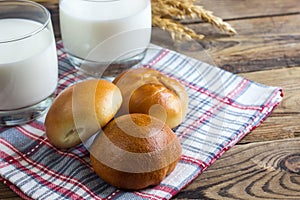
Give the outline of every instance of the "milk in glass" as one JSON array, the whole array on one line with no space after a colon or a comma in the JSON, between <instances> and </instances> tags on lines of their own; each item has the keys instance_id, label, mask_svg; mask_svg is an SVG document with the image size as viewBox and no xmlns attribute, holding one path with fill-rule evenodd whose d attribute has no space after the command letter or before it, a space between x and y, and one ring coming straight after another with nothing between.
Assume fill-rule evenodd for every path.
<instances>
[{"instance_id":1,"label":"milk in glass","mask_svg":"<svg viewBox=\"0 0 300 200\"><path fill-rule=\"evenodd\" d=\"M150 0L122 0L108 1L68 0L62 0L60 4L60 18L62 37L64 45L68 53L78 58L101 62L111 62L117 59L125 59L140 53L146 49L150 41L151 29L151 5Z\"/></svg>"},{"instance_id":2,"label":"milk in glass","mask_svg":"<svg viewBox=\"0 0 300 200\"><path fill-rule=\"evenodd\" d=\"M21 108L35 104L43 100L53 93L54 93L57 85L57 75L58 75L56 50L55 41L51 32L47 28L39 29L42 25L35 21L24 19L8 18L6 19L0 19L0 25L1 29L0 34L0 41L10 41L1 43L0 44L0 110L12 110Z\"/></svg>"}]
</instances>

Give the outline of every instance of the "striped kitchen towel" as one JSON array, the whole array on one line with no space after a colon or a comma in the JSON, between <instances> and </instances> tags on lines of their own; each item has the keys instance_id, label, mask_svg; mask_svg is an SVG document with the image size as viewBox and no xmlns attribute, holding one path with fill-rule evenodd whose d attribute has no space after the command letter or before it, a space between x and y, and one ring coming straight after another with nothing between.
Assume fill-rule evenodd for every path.
<instances>
[{"instance_id":1,"label":"striped kitchen towel","mask_svg":"<svg viewBox=\"0 0 300 200\"><path fill-rule=\"evenodd\" d=\"M248 133L263 122L282 99L283 94L281 88L262 85L225 71L200 61L161 47L156 47L147 53L146 57L139 66L154 68L180 81L185 87L189 96L189 110L185 121L174 130L182 145L183 154L175 170L159 185L144 190L128 192L117 189L107 184L94 173L89 161L89 153L83 145L64 151L57 149L51 145L45 135L43 123L44 117L22 126L10 127L0 127L0 180L7 184L18 194L25 199L47 199L51 200L60 199L169 199L190 183L226 151L239 141ZM59 93L68 86L84 78L70 64L63 50L62 43L58 42L59 69L59 85L57 91Z\"/></svg>"}]
</instances>

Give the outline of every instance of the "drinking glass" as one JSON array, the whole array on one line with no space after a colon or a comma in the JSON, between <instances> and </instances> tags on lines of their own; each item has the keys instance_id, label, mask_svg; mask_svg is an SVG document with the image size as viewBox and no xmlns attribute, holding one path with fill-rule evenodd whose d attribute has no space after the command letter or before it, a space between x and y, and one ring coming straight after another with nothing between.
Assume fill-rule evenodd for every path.
<instances>
[{"instance_id":1,"label":"drinking glass","mask_svg":"<svg viewBox=\"0 0 300 200\"><path fill-rule=\"evenodd\" d=\"M57 85L58 73L58 64L55 41L52 26L50 14L46 8L39 4L31 1L23 0L4 0L0 2L0 126L7 126L23 124L33 120L42 115L51 104L53 100Z\"/></svg>"},{"instance_id":2,"label":"drinking glass","mask_svg":"<svg viewBox=\"0 0 300 200\"><path fill-rule=\"evenodd\" d=\"M151 32L151 0L60 0L59 9L60 7L60 24L63 44L68 57L73 66L78 69L96 77L103 76L113 76L130 67L139 62L144 56L146 50L150 42Z\"/></svg>"}]
</instances>

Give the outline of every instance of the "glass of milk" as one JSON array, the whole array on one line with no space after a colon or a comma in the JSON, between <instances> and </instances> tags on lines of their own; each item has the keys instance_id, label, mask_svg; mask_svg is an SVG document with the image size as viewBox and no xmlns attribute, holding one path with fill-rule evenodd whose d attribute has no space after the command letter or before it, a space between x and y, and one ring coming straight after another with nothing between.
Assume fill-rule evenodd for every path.
<instances>
[{"instance_id":1,"label":"glass of milk","mask_svg":"<svg viewBox=\"0 0 300 200\"><path fill-rule=\"evenodd\" d=\"M9 126L23 124L33 120L42 115L51 104L56 90L58 75L58 64L55 41L51 21L50 13L41 5L31 1L21 0L6 0L0 2L0 126Z\"/></svg>"},{"instance_id":2,"label":"glass of milk","mask_svg":"<svg viewBox=\"0 0 300 200\"><path fill-rule=\"evenodd\" d=\"M76 68L96 77L103 76L113 76L130 67L136 64L143 59L146 50L150 42L151 32L151 0L60 0L59 9L60 7L60 22L61 34L65 50L70 61Z\"/></svg>"}]
</instances>

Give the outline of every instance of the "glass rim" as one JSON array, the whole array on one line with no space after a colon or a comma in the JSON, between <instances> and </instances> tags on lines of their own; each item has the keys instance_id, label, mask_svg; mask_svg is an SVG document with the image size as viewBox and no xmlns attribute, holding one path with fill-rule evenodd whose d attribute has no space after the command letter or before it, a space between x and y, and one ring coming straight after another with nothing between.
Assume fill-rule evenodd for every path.
<instances>
[{"instance_id":1,"label":"glass rim","mask_svg":"<svg viewBox=\"0 0 300 200\"><path fill-rule=\"evenodd\" d=\"M42 25L33 31L25 34L21 36L9 38L7 39L0 39L0 44L3 43L7 43L19 41L24 39L28 38L37 34L46 28L49 24L51 20L51 15L49 11L42 5L36 2L29 0L1 0L0 3L0 7L2 3L17 3L24 4L23 6L29 5L30 6L34 6L38 8L44 13L46 14L47 18L47 19L45 22L41 23ZM0 20L3 19L25 19L23 18L16 17L14 18L11 17L7 18L0 18ZM31 20L34 21L36 20Z\"/></svg>"}]
</instances>

